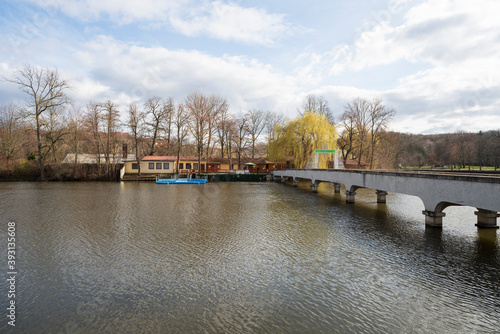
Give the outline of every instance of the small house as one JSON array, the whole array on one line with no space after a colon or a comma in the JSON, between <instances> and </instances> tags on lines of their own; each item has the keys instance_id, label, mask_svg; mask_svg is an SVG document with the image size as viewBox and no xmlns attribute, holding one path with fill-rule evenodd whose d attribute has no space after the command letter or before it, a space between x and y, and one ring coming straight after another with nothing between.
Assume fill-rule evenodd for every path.
<instances>
[{"instance_id":1,"label":"small house","mask_svg":"<svg viewBox=\"0 0 500 334\"><path fill-rule=\"evenodd\" d=\"M139 163L140 165L140 170L141 174L170 174L174 173L174 166L175 160L165 156L147 156L138 162L135 160L131 160L125 161L124 166L125 170L125 174L137 174L139 171Z\"/></svg>"}]
</instances>

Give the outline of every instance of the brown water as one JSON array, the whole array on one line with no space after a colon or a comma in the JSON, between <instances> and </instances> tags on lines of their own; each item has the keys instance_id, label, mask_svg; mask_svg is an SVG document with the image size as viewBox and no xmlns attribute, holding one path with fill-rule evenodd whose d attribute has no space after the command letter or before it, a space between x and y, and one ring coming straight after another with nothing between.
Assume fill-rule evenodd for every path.
<instances>
[{"instance_id":1,"label":"brown water","mask_svg":"<svg viewBox=\"0 0 500 334\"><path fill-rule=\"evenodd\" d=\"M442 230L424 228L423 203L416 197L388 194L388 204L377 204L374 190L358 190L355 204L345 204L344 195L334 194L331 186L321 184L319 194L311 193L307 183L297 188L278 183L212 183L205 185L156 185L152 183L0 183L0 252L7 254L7 221L16 222L16 328L7 325L8 285L3 278L0 285L1 305L0 332L39 333L440 333L500 332L500 251L498 230L477 230L473 208L447 208ZM7 262L5 254L1 264L2 278L7 276Z\"/></svg>"}]
</instances>

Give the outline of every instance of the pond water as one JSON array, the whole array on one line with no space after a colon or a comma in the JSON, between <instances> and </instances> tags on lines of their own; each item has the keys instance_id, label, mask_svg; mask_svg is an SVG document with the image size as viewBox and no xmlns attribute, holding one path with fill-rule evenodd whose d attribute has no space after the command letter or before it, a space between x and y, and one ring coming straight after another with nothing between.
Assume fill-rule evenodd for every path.
<instances>
[{"instance_id":1,"label":"pond water","mask_svg":"<svg viewBox=\"0 0 500 334\"><path fill-rule=\"evenodd\" d=\"M0 250L2 257L1 303L0 332L43 333L418 333L440 332L462 333L499 331L500 325L500 254L498 230L477 230L473 207L447 207L442 230L424 227L423 203L419 198L390 193L385 204L377 204L374 190L358 189L355 204L346 204L344 194L335 194L331 185L321 183L318 195L311 192L306 182L297 188L282 183L211 183L204 185L160 185L134 182L107 183L0 183ZM8 222L15 222L15 298L8 297L9 289L7 259ZM7 323L10 301L15 300L16 328Z\"/></svg>"}]
</instances>

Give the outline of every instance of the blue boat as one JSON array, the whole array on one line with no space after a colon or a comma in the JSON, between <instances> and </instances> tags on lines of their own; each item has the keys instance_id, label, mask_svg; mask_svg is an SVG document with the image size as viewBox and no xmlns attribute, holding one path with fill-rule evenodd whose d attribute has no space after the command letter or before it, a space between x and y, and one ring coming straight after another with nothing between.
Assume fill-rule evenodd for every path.
<instances>
[{"instance_id":1,"label":"blue boat","mask_svg":"<svg viewBox=\"0 0 500 334\"><path fill-rule=\"evenodd\" d=\"M163 179L157 178L156 180L156 184L203 184L207 183L208 180L204 178L200 179L184 178L185 179L178 178L180 179Z\"/></svg>"}]
</instances>

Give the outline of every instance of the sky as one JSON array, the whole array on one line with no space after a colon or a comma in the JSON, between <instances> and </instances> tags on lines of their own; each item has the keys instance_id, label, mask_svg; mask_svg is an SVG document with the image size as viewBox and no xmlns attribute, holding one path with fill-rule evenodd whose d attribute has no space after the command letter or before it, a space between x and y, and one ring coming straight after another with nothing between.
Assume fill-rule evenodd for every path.
<instances>
[{"instance_id":1,"label":"sky","mask_svg":"<svg viewBox=\"0 0 500 334\"><path fill-rule=\"evenodd\" d=\"M193 91L225 97L235 115L254 108L281 113L292 119L298 116L298 111L306 96L313 94L325 98L338 120L347 102L357 97L382 99L387 106L397 112L389 127L394 131L429 134L461 131L500 130L500 0L311 0L305 1L283 0L174 0L0 0L0 77L8 77L25 64L56 69L72 83L68 94L76 104L85 106L88 101L115 101L124 115L132 101L141 106L150 96L171 97L180 103ZM27 98L16 85L0 79L0 104L23 101Z\"/></svg>"}]
</instances>

